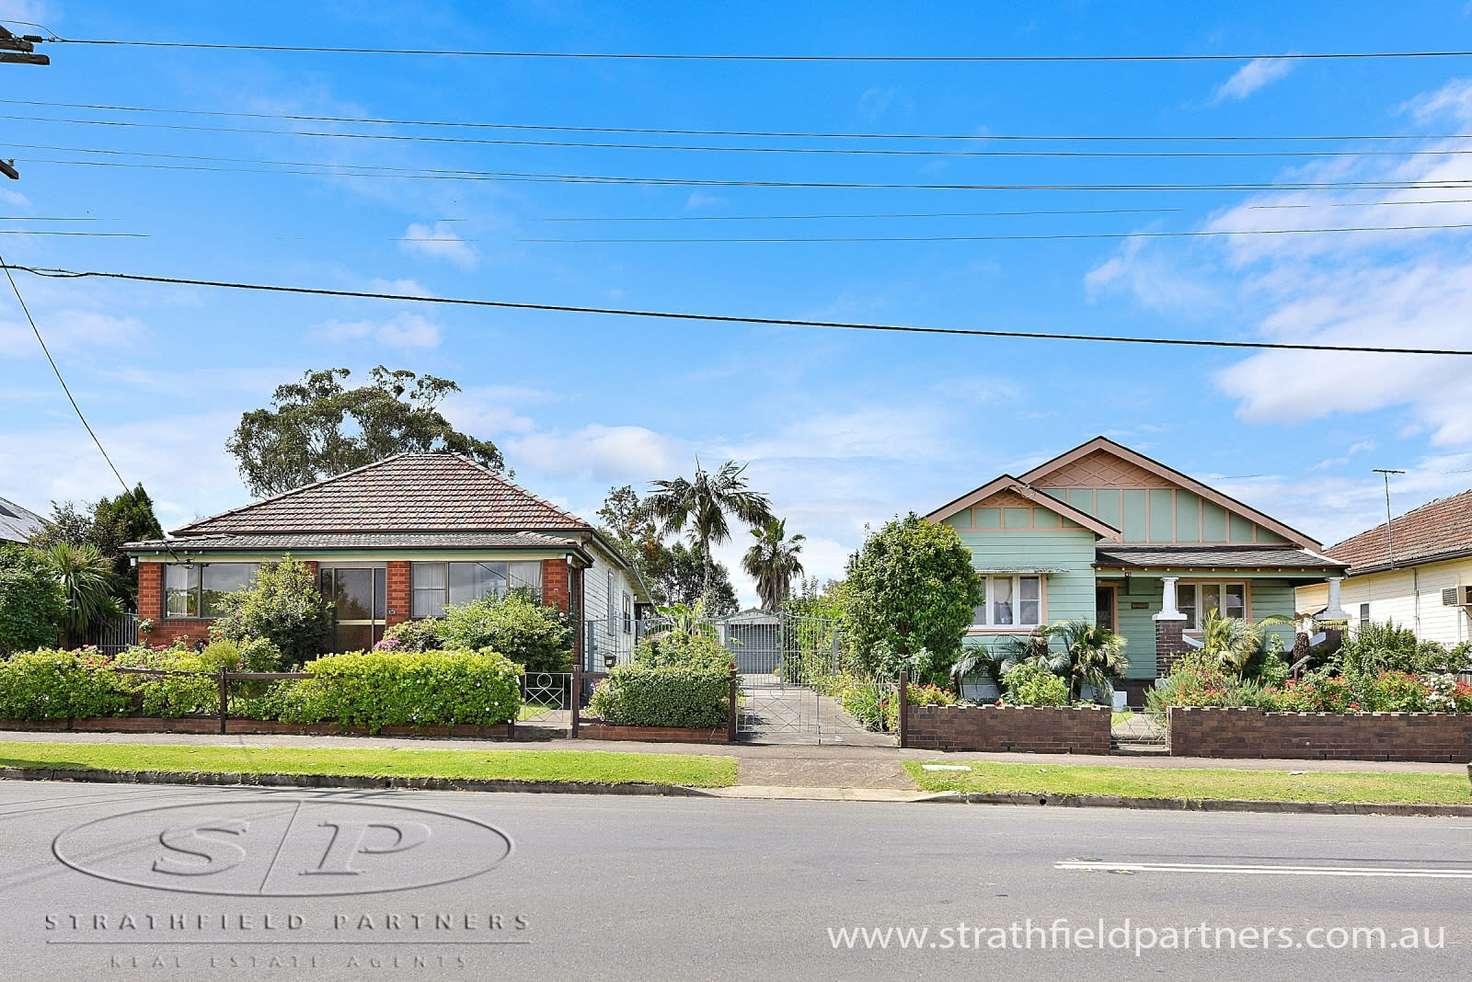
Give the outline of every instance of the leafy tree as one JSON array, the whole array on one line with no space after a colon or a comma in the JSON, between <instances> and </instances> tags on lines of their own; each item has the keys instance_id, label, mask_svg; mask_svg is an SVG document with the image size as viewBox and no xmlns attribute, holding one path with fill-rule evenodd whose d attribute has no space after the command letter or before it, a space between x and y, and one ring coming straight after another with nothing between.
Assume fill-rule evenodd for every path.
<instances>
[{"instance_id":1,"label":"leafy tree","mask_svg":"<svg viewBox=\"0 0 1472 982\"><path fill-rule=\"evenodd\" d=\"M121 493L114 497L103 497L93 505L92 528L89 539L112 564L115 584L121 587L122 598L131 602L137 595L137 571L122 550L126 542L163 538L164 532L155 514L152 500L140 483L131 492Z\"/></svg>"},{"instance_id":2,"label":"leafy tree","mask_svg":"<svg viewBox=\"0 0 1472 982\"><path fill-rule=\"evenodd\" d=\"M705 562L703 553L698 544L687 547L684 543L678 542L666 549L662 546L654 580L655 588L669 603L690 606L700 603L708 617L720 617L735 613L740 607L727 567L718 561ZM710 576L710 587L705 587L707 571Z\"/></svg>"},{"instance_id":3,"label":"leafy tree","mask_svg":"<svg viewBox=\"0 0 1472 982\"><path fill-rule=\"evenodd\" d=\"M448 379L378 366L370 372L370 383L350 389L343 386L351 371L343 368L307 371L300 382L278 386L272 398L272 407L245 412L225 447L237 460L242 477L253 495L269 496L366 465L401 452L442 450L461 453L499 471L505 463L495 444L456 431L437 407L446 395L460 391L456 383Z\"/></svg>"},{"instance_id":4,"label":"leafy tree","mask_svg":"<svg viewBox=\"0 0 1472 982\"><path fill-rule=\"evenodd\" d=\"M702 596L708 598L707 606L712 606L716 564L711 554L711 547L730 539L729 515L750 526L762 526L773 519L770 503L766 496L750 489L744 476L745 466L729 460L713 472L708 472L697 462L693 477L656 481L647 500L653 516L661 521L665 534L680 534L689 529L692 544L699 547L702 565Z\"/></svg>"},{"instance_id":5,"label":"leafy tree","mask_svg":"<svg viewBox=\"0 0 1472 982\"><path fill-rule=\"evenodd\" d=\"M66 646L75 647L85 643L88 632L105 619L120 612L121 608L115 596L116 585L112 562L92 543L74 545L60 541L43 553L47 567L62 589L64 609L61 625Z\"/></svg>"},{"instance_id":6,"label":"leafy tree","mask_svg":"<svg viewBox=\"0 0 1472 982\"><path fill-rule=\"evenodd\" d=\"M644 582L652 587L659 581L662 572L669 564L668 550L661 541L656 523L649 505L629 484L610 489L597 513L601 529L619 551L624 559L635 568Z\"/></svg>"},{"instance_id":7,"label":"leafy tree","mask_svg":"<svg viewBox=\"0 0 1472 982\"><path fill-rule=\"evenodd\" d=\"M60 584L52 574L42 554L36 549L19 546L0 546L0 655L7 655L55 644L66 609L65 598Z\"/></svg>"},{"instance_id":8,"label":"leafy tree","mask_svg":"<svg viewBox=\"0 0 1472 982\"><path fill-rule=\"evenodd\" d=\"M785 520L775 519L752 531L755 541L743 558L743 570L755 580L763 610L772 611L779 609L790 593L792 576L805 572L799 557L805 537L799 533L788 540L785 530Z\"/></svg>"},{"instance_id":9,"label":"leafy tree","mask_svg":"<svg viewBox=\"0 0 1472 982\"><path fill-rule=\"evenodd\" d=\"M333 611L318 589L316 577L309 566L286 557L279 562L262 564L247 589L225 594L218 601L223 610L210 629L213 637L242 643L259 637L273 642L286 663L299 664L320 654L327 646L333 630Z\"/></svg>"},{"instance_id":10,"label":"leafy tree","mask_svg":"<svg viewBox=\"0 0 1472 982\"><path fill-rule=\"evenodd\" d=\"M78 545L92 541L94 523L92 509L79 506L73 502L61 502L51 501L52 513L41 530L31 537L30 544L40 550L46 550L59 543Z\"/></svg>"},{"instance_id":11,"label":"leafy tree","mask_svg":"<svg viewBox=\"0 0 1472 982\"><path fill-rule=\"evenodd\" d=\"M912 660L917 681L925 681L955 662L974 608L981 600L981 587L971 563L971 555L953 527L919 518L914 513L892 521L868 537L861 549L851 557L847 569L848 627L859 665L872 669L870 654L879 644Z\"/></svg>"}]
</instances>

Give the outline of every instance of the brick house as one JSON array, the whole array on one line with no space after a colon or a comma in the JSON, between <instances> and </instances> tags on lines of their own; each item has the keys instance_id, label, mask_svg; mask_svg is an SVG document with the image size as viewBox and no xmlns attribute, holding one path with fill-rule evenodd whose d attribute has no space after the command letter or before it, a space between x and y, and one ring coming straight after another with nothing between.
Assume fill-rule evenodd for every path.
<instances>
[{"instance_id":1,"label":"brick house","mask_svg":"<svg viewBox=\"0 0 1472 982\"><path fill-rule=\"evenodd\" d=\"M445 606L526 588L583 624L574 646L580 659L596 650L628 650L636 606L650 602L647 590L616 550L592 525L464 456L446 453L406 453L184 526L164 540L132 542L125 547L139 567L138 616L154 622L150 643L206 639L221 595L247 586L259 564L288 557L308 563L337 614L334 651L370 648L389 626L414 618L441 616Z\"/></svg>"}]
</instances>

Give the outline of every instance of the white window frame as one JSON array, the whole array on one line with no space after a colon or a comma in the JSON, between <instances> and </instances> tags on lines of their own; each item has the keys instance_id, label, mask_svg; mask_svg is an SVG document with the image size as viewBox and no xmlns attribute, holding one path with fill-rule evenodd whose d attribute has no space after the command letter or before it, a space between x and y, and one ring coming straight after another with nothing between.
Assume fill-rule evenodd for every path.
<instances>
[{"instance_id":1,"label":"white window frame","mask_svg":"<svg viewBox=\"0 0 1472 982\"><path fill-rule=\"evenodd\" d=\"M541 561L535 560L509 558L505 559L412 561L411 570L411 618L442 617L444 605L455 601L450 600L451 582L450 567L454 565L472 565L497 563L506 565L505 592L488 591L484 596L503 596L512 590L526 588L513 582L513 567L520 565L537 566L537 584L533 593L540 603L543 589ZM428 567L440 567L443 581L441 585L423 586L414 573ZM421 597L438 593L440 600L429 604L430 608L439 607L439 613L425 613L419 602Z\"/></svg>"},{"instance_id":2,"label":"white window frame","mask_svg":"<svg viewBox=\"0 0 1472 982\"><path fill-rule=\"evenodd\" d=\"M234 566L251 568L245 590L261 565L256 562L229 561L209 563L173 563L165 565L163 589L163 604L164 620L213 620L218 614L206 611L206 571L209 567ZM175 613L169 611L170 592L179 592L179 587L169 587L170 573L182 573L188 582L182 589L189 594L193 602L193 612Z\"/></svg>"},{"instance_id":3,"label":"white window frame","mask_svg":"<svg viewBox=\"0 0 1472 982\"><path fill-rule=\"evenodd\" d=\"M1250 621L1251 605L1250 585L1246 580L1195 580L1177 583L1177 610L1186 615L1185 632L1199 632L1203 630L1205 618L1202 606L1202 587L1216 587L1218 591L1218 603L1223 598L1228 587L1240 587L1242 591L1242 619ZM1181 591L1192 590L1192 602L1184 605L1181 600ZM1225 616L1233 616L1226 614L1224 607L1217 607Z\"/></svg>"},{"instance_id":4,"label":"white window frame","mask_svg":"<svg viewBox=\"0 0 1472 982\"><path fill-rule=\"evenodd\" d=\"M973 621L970 630L980 632L1028 633L1046 623L1047 613L1047 603L1046 578L1039 574L1018 573L1010 575L981 575L984 592L983 604L973 610ZM1009 583L1013 618L1013 623L996 623L994 604L997 584L1004 581ZM1036 622L1021 622L1021 611L1024 601L1021 594L1021 585L1024 580L1037 581L1037 596L1035 600L1029 599L1028 603L1036 602L1038 611Z\"/></svg>"}]
</instances>

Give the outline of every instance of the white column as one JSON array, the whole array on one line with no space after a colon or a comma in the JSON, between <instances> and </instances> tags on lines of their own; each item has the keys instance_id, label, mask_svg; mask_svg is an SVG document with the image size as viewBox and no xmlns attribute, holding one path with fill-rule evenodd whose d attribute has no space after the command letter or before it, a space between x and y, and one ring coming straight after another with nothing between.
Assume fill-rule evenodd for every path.
<instances>
[{"instance_id":1,"label":"white column","mask_svg":"<svg viewBox=\"0 0 1472 982\"><path fill-rule=\"evenodd\" d=\"M1163 601L1161 611L1153 616L1154 621L1186 621L1185 615L1177 610L1176 584L1179 577L1172 576L1162 577L1163 589Z\"/></svg>"},{"instance_id":2,"label":"white column","mask_svg":"<svg viewBox=\"0 0 1472 982\"><path fill-rule=\"evenodd\" d=\"M1348 620L1348 614L1342 609L1341 600L1341 585L1343 577L1336 576L1327 578L1328 590L1328 597L1326 609L1317 616L1316 620L1334 622Z\"/></svg>"}]
</instances>

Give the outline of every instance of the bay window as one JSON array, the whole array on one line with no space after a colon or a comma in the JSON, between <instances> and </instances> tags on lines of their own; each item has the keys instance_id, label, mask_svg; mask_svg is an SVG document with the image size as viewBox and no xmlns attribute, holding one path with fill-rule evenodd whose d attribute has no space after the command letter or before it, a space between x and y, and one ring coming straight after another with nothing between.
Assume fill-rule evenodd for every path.
<instances>
[{"instance_id":1,"label":"bay window","mask_svg":"<svg viewBox=\"0 0 1472 982\"><path fill-rule=\"evenodd\" d=\"M1043 618L1041 576L1019 575L990 575L980 577L982 594L981 603L973 609L972 628L1034 628L1040 626Z\"/></svg>"},{"instance_id":2,"label":"bay window","mask_svg":"<svg viewBox=\"0 0 1472 982\"><path fill-rule=\"evenodd\" d=\"M411 574L411 615L415 618L444 616L445 605L467 603L488 597L499 598L514 590L526 590L539 599L542 585L540 561L481 561L477 562L413 562Z\"/></svg>"},{"instance_id":3,"label":"bay window","mask_svg":"<svg viewBox=\"0 0 1472 982\"><path fill-rule=\"evenodd\" d=\"M1196 583L1177 583L1177 609L1185 618L1185 630L1194 631L1201 630L1211 611L1217 611L1224 618L1247 619L1247 597L1246 584L1242 582L1194 582Z\"/></svg>"},{"instance_id":4,"label":"bay window","mask_svg":"<svg viewBox=\"0 0 1472 982\"><path fill-rule=\"evenodd\" d=\"M259 564L251 563L166 564L164 577L165 599L164 613L166 618L216 617L223 613L222 600L227 594L248 588Z\"/></svg>"}]
</instances>

